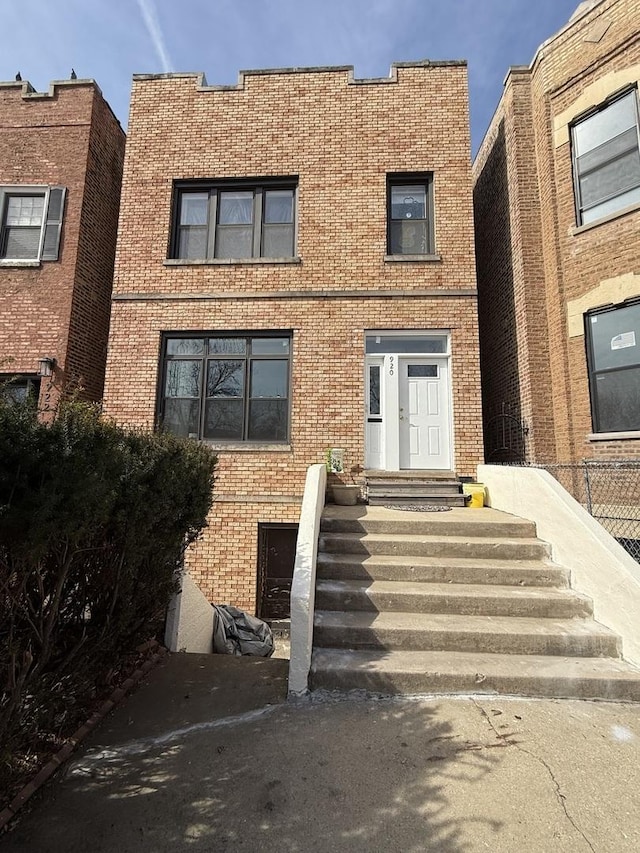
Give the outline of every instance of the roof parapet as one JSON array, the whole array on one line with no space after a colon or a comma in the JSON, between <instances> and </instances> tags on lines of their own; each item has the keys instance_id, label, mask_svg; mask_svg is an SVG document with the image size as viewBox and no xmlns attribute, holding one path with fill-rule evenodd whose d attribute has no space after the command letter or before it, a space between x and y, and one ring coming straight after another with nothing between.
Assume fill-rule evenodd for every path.
<instances>
[{"instance_id":1,"label":"roof parapet","mask_svg":"<svg viewBox=\"0 0 640 853\"><path fill-rule=\"evenodd\" d=\"M55 80L50 82L48 91L44 92L38 92L28 80L18 81L10 81L6 82L0 81L0 89L21 88L21 97L25 99L32 99L53 98L57 95L57 90L63 87L78 86L85 86L90 85L94 87L99 95L103 97L102 92L95 80L91 78L85 78L81 79Z\"/></svg>"},{"instance_id":2,"label":"roof parapet","mask_svg":"<svg viewBox=\"0 0 640 853\"><path fill-rule=\"evenodd\" d=\"M246 78L250 76L262 76L292 74L347 73L348 77L347 81L348 85L364 85L398 83L398 68L417 68L459 66L467 67L467 60L426 60L395 62L391 64L389 76L373 78L355 78L353 65L335 66L289 67L266 69L258 69L240 70L238 74L238 80L237 84L209 85L204 72L179 72L152 74L133 74L133 81L150 81L155 80L192 78L197 80L197 88L201 91L219 91L240 90L244 89Z\"/></svg>"}]
</instances>

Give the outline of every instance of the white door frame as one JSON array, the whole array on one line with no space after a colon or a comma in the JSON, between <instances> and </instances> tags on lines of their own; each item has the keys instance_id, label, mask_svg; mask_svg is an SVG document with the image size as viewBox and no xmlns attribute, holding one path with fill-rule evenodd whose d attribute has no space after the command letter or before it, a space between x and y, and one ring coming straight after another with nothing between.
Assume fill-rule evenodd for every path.
<instances>
[{"instance_id":1,"label":"white door frame","mask_svg":"<svg viewBox=\"0 0 640 853\"><path fill-rule=\"evenodd\" d=\"M436 335L446 335L448 339L446 353L432 353L403 351L367 353L365 360L365 467L391 471L400 471L400 448L401 437L400 424L400 360L413 359L447 365L448 386L446 396L446 409L444 415L448 428L448 457L447 464L442 466L442 470L452 470L454 455L453 409L453 389L450 348L450 335L448 331L421 330L420 332L403 333L397 331L377 332L367 332L367 335L375 335L377 344L382 339L393 336L395 345L401 335L430 337ZM370 420L369 405L369 368L373 365L381 365L380 400L380 418L376 415L374 421ZM380 434L375 439L375 447L373 443L375 430ZM396 345L394 349L402 349Z\"/></svg>"}]
</instances>

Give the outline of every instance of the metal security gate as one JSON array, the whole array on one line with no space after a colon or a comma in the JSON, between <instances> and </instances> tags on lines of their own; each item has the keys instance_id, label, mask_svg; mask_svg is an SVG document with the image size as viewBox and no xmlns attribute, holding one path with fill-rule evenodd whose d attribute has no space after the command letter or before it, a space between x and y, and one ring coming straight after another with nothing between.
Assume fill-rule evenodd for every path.
<instances>
[{"instance_id":1,"label":"metal security gate","mask_svg":"<svg viewBox=\"0 0 640 853\"><path fill-rule=\"evenodd\" d=\"M259 523L258 528L258 567L256 616L266 621L288 619L290 615L290 595L295 558L298 524L292 523Z\"/></svg>"}]
</instances>

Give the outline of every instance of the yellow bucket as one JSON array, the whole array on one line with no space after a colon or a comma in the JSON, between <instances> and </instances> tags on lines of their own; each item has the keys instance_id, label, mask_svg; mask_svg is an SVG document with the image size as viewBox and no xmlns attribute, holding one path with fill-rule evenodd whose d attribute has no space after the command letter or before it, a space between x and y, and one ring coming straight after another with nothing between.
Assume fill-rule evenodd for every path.
<instances>
[{"instance_id":1,"label":"yellow bucket","mask_svg":"<svg viewBox=\"0 0 640 853\"><path fill-rule=\"evenodd\" d=\"M484 504L485 488L484 484L478 483L463 483L462 490L463 488L463 494L471 496L467 506L471 508L482 508Z\"/></svg>"}]
</instances>

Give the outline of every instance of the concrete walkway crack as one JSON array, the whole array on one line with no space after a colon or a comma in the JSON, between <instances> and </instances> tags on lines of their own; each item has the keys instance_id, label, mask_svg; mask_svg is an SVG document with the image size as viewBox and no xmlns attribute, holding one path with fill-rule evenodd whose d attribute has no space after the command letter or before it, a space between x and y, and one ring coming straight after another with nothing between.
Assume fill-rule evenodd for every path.
<instances>
[{"instance_id":1,"label":"concrete walkway crack","mask_svg":"<svg viewBox=\"0 0 640 853\"><path fill-rule=\"evenodd\" d=\"M197 723L166 732L160 735L148 737L110 747L105 747L89 750L74 763L69 772L70 776L85 774L93 764L116 761L132 756L142 754L154 748L168 746L184 740L188 737L199 732L235 726L253 722L273 712L278 706L273 704L267 706L227 717Z\"/></svg>"},{"instance_id":2,"label":"concrete walkway crack","mask_svg":"<svg viewBox=\"0 0 640 853\"><path fill-rule=\"evenodd\" d=\"M566 797L562 792L559 784L550 765L542 758L524 747L515 741L509 739L510 735L499 732L494 725L492 720L483 707L479 705L476 699L471 698L472 702L476 707L492 729L498 739L509 745L514 747L519 751L531 757L545 768L554 786L556 798L564 813L566 818L575 830L583 839L588 846L592 853L596 853L596 849L582 829L577 824L567 809L566 801Z\"/></svg>"}]
</instances>

